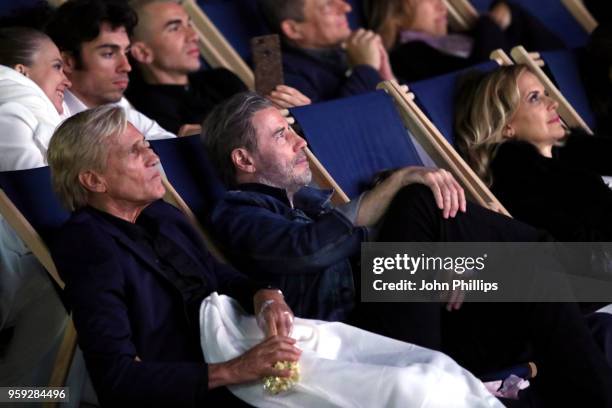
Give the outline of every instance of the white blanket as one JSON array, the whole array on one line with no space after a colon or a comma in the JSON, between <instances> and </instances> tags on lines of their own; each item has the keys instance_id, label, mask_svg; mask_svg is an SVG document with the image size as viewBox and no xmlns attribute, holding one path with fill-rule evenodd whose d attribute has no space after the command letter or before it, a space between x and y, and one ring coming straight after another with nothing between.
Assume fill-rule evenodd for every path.
<instances>
[{"instance_id":1,"label":"white blanket","mask_svg":"<svg viewBox=\"0 0 612 408\"><path fill-rule=\"evenodd\" d=\"M264 390L261 382L228 387L232 393L249 404L259 407L420 407L424 408L481 407L504 407L485 388L481 382L447 356L441 353L381 336L340 323L334 323L296 318L292 336L298 340L297 346L303 350L300 360L301 380L292 390L278 395L270 395ZM214 293L203 301L200 311L201 343L207 363L218 363L237 357L261 341L264 337L253 316L247 315L232 298Z\"/></svg>"}]
</instances>

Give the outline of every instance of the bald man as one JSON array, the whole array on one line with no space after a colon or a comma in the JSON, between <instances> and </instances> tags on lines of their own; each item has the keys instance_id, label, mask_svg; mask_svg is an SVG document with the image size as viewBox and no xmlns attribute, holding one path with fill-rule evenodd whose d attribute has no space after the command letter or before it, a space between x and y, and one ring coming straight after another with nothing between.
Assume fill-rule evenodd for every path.
<instances>
[{"instance_id":1,"label":"bald man","mask_svg":"<svg viewBox=\"0 0 612 408\"><path fill-rule=\"evenodd\" d=\"M140 110L157 121L168 130L180 133L189 133L200 124L208 112L217 104L237 93L246 90L246 87L236 75L225 69L200 70L201 66L198 38L188 14L180 3L170 0L136 0L129 3L138 15L139 20L134 32L131 54L139 69L127 93L128 99ZM267 97L275 104L284 108L309 104L310 100L293 88L282 86Z\"/></svg>"}]
</instances>

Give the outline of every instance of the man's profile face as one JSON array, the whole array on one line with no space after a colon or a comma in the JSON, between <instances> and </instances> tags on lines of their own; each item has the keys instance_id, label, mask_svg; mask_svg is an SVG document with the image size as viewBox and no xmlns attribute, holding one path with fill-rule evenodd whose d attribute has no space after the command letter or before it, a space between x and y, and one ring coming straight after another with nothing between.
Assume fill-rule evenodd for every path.
<instances>
[{"instance_id":1,"label":"man's profile face","mask_svg":"<svg viewBox=\"0 0 612 408\"><path fill-rule=\"evenodd\" d=\"M81 58L82 66L76 70L74 57L68 57L71 61L68 65L67 75L72 83L71 91L90 108L96 107L104 104L118 102L122 97L129 83L128 74L131 70L127 57L130 45L130 41L124 27L119 27L113 30L108 23L103 23L100 28L100 34L94 40L82 43L81 48Z\"/></svg>"},{"instance_id":2,"label":"man's profile face","mask_svg":"<svg viewBox=\"0 0 612 408\"><path fill-rule=\"evenodd\" d=\"M304 9L303 11L304 21L299 23L300 31L304 38L301 45L310 48L328 48L338 46L350 36L351 32L348 21L347 15L351 10L351 6L344 0L304 0Z\"/></svg>"},{"instance_id":3,"label":"man's profile face","mask_svg":"<svg viewBox=\"0 0 612 408\"><path fill-rule=\"evenodd\" d=\"M185 74L197 71L200 67L200 54L197 34L193 28L189 17L182 5L172 2L157 2L147 5L143 10L143 17L140 23L145 25L139 29L142 36L141 40L147 44L153 54L152 64L159 70L170 73Z\"/></svg>"},{"instance_id":4,"label":"man's profile face","mask_svg":"<svg viewBox=\"0 0 612 408\"><path fill-rule=\"evenodd\" d=\"M133 125L128 124L125 131L121 134L111 138L105 169L100 175L106 187L106 194L116 204L124 207L146 205L158 199L162 198L165 193L158 164L160 159L152 150L142 134L133 126Z\"/></svg>"},{"instance_id":5,"label":"man's profile face","mask_svg":"<svg viewBox=\"0 0 612 408\"><path fill-rule=\"evenodd\" d=\"M295 133L284 118L276 108L271 107L259 111L253 116L252 123L257 133L257 150L252 155L257 177L261 183L285 189L291 192L295 192L311 182L311 173L308 160L304 150L306 146L305 140Z\"/></svg>"}]
</instances>

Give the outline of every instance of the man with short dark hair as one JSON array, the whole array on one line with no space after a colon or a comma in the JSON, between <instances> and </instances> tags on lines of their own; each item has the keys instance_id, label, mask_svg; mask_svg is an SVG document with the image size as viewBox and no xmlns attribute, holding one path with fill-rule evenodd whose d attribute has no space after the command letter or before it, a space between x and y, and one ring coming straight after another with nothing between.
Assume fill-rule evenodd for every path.
<instances>
[{"instance_id":1,"label":"man with short dark hair","mask_svg":"<svg viewBox=\"0 0 612 408\"><path fill-rule=\"evenodd\" d=\"M353 269L349 258L359 256L361 243L370 240L369 228L380 224L380 241L401 242L463 241L488 242L503 241L528 242L547 238L530 226L467 203L462 190L452 176L444 170L407 167L392 172L389 177L342 209L330 204L330 192L308 187L312 175L305 153L306 142L290 128L285 118L264 99L254 94L238 94L212 111L204 124L203 139L210 156L221 175L231 188L213 211L211 220L216 235L237 265L255 276L272 281L282 289L288 302L298 315L312 318L347 321L362 328L445 352L475 373L486 373L503 369L525 357L522 353L530 347L544 374L536 380L547 401L580 403L588 399L592 406L612 407L612 392L606 382L612 381L612 373L594 342L576 304L519 303L462 304L451 299L445 312L437 303L356 303L352 277L359 272ZM556 383L567 380L573 383L560 398ZM563 374L581 369L584 377L568 379ZM577 349L583 350L575 359Z\"/></svg>"},{"instance_id":2,"label":"man with short dark hair","mask_svg":"<svg viewBox=\"0 0 612 408\"><path fill-rule=\"evenodd\" d=\"M387 53L379 36L374 32L361 29L351 32L347 17L352 7L344 0L259 0L259 5L271 28L280 35L283 43L283 64L286 84L299 90L315 102L327 100L375 90L378 83L384 80L394 79Z\"/></svg>"},{"instance_id":3,"label":"man with short dark hair","mask_svg":"<svg viewBox=\"0 0 612 408\"><path fill-rule=\"evenodd\" d=\"M175 137L175 135L165 130L155 122L133 108L123 96L129 82L128 74L132 70L127 55L130 48L130 36L137 21L136 15L123 0L70 0L61 5L56 11L47 26L46 31L61 51L64 62L64 71L73 85L65 94L65 100L70 114L75 114L84 110L110 103L115 103L126 109L130 122L148 139L155 139Z\"/></svg>"}]
</instances>

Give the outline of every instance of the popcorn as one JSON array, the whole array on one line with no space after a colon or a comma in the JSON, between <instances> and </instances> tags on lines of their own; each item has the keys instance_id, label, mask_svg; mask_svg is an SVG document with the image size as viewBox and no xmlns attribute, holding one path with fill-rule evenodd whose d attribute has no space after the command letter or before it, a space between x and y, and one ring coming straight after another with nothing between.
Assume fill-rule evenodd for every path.
<instances>
[{"instance_id":1,"label":"popcorn","mask_svg":"<svg viewBox=\"0 0 612 408\"><path fill-rule=\"evenodd\" d=\"M263 379L264 385L264 390L271 394L275 395L290 390L300 379L299 362L280 361L275 363L274 368L284 370L290 370L290 376L286 377L268 376Z\"/></svg>"}]
</instances>

